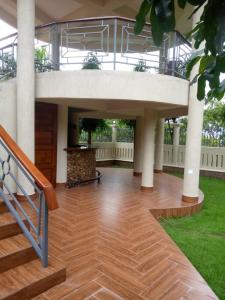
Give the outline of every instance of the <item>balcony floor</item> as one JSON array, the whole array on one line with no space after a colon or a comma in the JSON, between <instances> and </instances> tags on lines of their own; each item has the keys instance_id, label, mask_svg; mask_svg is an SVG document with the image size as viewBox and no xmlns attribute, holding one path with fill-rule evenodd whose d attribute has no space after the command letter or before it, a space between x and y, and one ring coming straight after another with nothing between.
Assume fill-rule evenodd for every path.
<instances>
[{"instance_id":1,"label":"balcony floor","mask_svg":"<svg viewBox=\"0 0 225 300\"><path fill-rule=\"evenodd\" d=\"M60 208L50 214L49 238L50 242L50 255L56 257L66 265L67 271L67 280L62 284L37 297L36 300L63 299L63 300L86 299L94 300L99 299L109 300L118 299L169 299L173 300L180 299L187 300L218 299L200 275L163 229L158 222L149 211L149 209L163 209L162 214L166 213L164 209L168 209L169 214L176 212L181 213L179 209L187 207L180 201L182 180L163 173L155 175L155 192L140 192L140 178L132 176L132 170L111 168L102 168L103 177L101 185L96 183L66 190L63 185L56 187Z\"/></svg>"}]
</instances>

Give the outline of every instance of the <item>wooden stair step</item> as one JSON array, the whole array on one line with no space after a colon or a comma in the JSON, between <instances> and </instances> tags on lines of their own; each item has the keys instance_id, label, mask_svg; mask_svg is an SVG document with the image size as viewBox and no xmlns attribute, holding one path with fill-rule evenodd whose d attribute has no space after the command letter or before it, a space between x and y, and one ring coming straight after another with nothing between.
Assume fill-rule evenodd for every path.
<instances>
[{"instance_id":1,"label":"wooden stair step","mask_svg":"<svg viewBox=\"0 0 225 300\"><path fill-rule=\"evenodd\" d=\"M27 239L23 234L20 234L15 236L1 240L0 241L0 273L8 270L31 261L37 258L37 256L33 248Z\"/></svg>"},{"instance_id":2,"label":"wooden stair step","mask_svg":"<svg viewBox=\"0 0 225 300\"><path fill-rule=\"evenodd\" d=\"M22 231L15 219L11 214L10 212L8 212L0 214L0 240L16 235L22 233ZM29 228L29 225L27 221L25 220L23 220L24 224Z\"/></svg>"},{"instance_id":3,"label":"wooden stair step","mask_svg":"<svg viewBox=\"0 0 225 300\"><path fill-rule=\"evenodd\" d=\"M62 283L66 278L66 270L62 263L54 258L49 258L49 264L47 268L43 268L39 259L34 260L30 262L7 271L0 274L0 300L6 299L9 300L22 299L24 300L31 299L56 285Z\"/></svg>"},{"instance_id":4,"label":"wooden stair step","mask_svg":"<svg viewBox=\"0 0 225 300\"><path fill-rule=\"evenodd\" d=\"M7 212L8 212L8 208L5 204L3 200L0 198L0 214ZM14 204L12 200L8 199L10 200L12 204Z\"/></svg>"}]
</instances>

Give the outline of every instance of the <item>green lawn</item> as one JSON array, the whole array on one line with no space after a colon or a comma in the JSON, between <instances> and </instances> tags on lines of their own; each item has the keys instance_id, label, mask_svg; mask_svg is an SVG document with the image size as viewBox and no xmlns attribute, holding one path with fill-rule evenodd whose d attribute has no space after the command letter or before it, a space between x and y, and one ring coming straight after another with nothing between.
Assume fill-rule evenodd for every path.
<instances>
[{"instance_id":1,"label":"green lawn","mask_svg":"<svg viewBox=\"0 0 225 300\"><path fill-rule=\"evenodd\" d=\"M166 220L162 220L161 223L167 232L182 250L201 274L220 299L225 299L225 180L205 177L200 177L200 187L205 195L204 205L202 211L190 217L172 218ZM177 173L173 174L180 177L181 175Z\"/></svg>"}]
</instances>

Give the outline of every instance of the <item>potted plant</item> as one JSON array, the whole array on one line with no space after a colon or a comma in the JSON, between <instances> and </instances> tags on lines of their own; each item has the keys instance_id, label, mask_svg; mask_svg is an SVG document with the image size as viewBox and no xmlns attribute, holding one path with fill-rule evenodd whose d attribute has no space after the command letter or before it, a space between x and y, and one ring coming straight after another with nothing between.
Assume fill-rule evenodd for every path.
<instances>
[{"instance_id":1,"label":"potted plant","mask_svg":"<svg viewBox=\"0 0 225 300\"><path fill-rule=\"evenodd\" d=\"M134 71L139 72L146 72L147 70L146 61L143 59L139 59L138 63L137 64L134 68Z\"/></svg>"},{"instance_id":2,"label":"potted plant","mask_svg":"<svg viewBox=\"0 0 225 300\"><path fill-rule=\"evenodd\" d=\"M87 56L87 58L86 56L83 62L83 66L82 69L93 69L98 70L102 69L100 67L101 63L99 61L97 57L97 53L91 52L89 52Z\"/></svg>"}]
</instances>

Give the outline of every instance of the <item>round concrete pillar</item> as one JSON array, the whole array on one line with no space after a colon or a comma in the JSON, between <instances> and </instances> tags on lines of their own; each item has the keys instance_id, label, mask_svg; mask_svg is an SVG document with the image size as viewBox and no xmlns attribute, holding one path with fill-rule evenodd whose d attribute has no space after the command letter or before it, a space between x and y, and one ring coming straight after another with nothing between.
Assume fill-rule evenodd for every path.
<instances>
[{"instance_id":1,"label":"round concrete pillar","mask_svg":"<svg viewBox=\"0 0 225 300\"><path fill-rule=\"evenodd\" d=\"M199 182L200 166L201 146L201 142L203 119L204 105L204 101L198 101L197 96L197 85L196 83L190 86L189 98L188 117L187 135L185 155L184 177L183 186L183 193L182 200L186 202L194 202L198 201L199 193ZM193 17L193 28L199 20L203 9L202 7ZM192 69L191 80L192 80L198 71L198 64Z\"/></svg>"},{"instance_id":2,"label":"round concrete pillar","mask_svg":"<svg viewBox=\"0 0 225 300\"><path fill-rule=\"evenodd\" d=\"M117 142L117 128L116 124L113 124L112 127L112 142L115 143Z\"/></svg>"},{"instance_id":3,"label":"round concrete pillar","mask_svg":"<svg viewBox=\"0 0 225 300\"><path fill-rule=\"evenodd\" d=\"M67 154L65 150L63 149L67 148L68 130L68 106L66 105L58 105L58 116L57 137L57 177L56 182L59 183L65 183L67 180Z\"/></svg>"},{"instance_id":4,"label":"round concrete pillar","mask_svg":"<svg viewBox=\"0 0 225 300\"><path fill-rule=\"evenodd\" d=\"M142 174L142 178L141 189L144 190L148 190L152 191L153 190L154 168L154 163L155 141L155 135L156 119L156 115L155 111L150 110L146 110L144 116L144 133L143 154L143 159Z\"/></svg>"},{"instance_id":5,"label":"round concrete pillar","mask_svg":"<svg viewBox=\"0 0 225 300\"><path fill-rule=\"evenodd\" d=\"M163 164L164 146L164 126L165 120L162 118L157 121L156 134L155 154L155 165L154 169L155 173L162 173L163 169Z\"/></svg>"},{"instance_id":6,"label":"round concrete pillar","mask_svg":"<svg viewBox=\"0 0 225 300\"><path fill-rule=\"evenodd\" d=\"M17 0L17 17L18 39L17 64L17 143L31 160L34 161L34 122L35 118L34 111L35 87L34 57L34 47L35 25L35 0ZM33 194L33 188L21 172L18 172L18 180L28 194Z\"/></svg>"},{"instance_id":7,"label":"round concrete pillar","mask_svg":"<svg viewBox=\"0 0 225 300\"><path fill-rule=\"evenodd\" d=\"M133 175L136 176L141 176L142 172L143 158L143 143L144 125L144 121L143 117L137 117L136 120L135 136L134 147L134 170Z\"/></svg>"},{"instance_id":8,"label":"round concrete pillar","mask_svg":"<svg viewBox=\"0 0 225 300\"><path fill-rule=\"evenodd\" d=\"M177 165L178 153L179 142L180 136L180 124L178 123L174 123L173 126L173 164Z\"/></svg>"}]
</instances>

